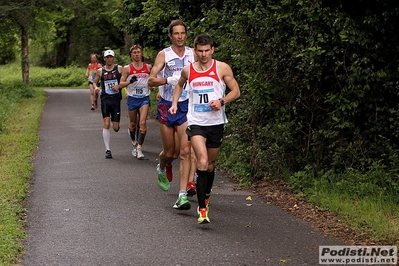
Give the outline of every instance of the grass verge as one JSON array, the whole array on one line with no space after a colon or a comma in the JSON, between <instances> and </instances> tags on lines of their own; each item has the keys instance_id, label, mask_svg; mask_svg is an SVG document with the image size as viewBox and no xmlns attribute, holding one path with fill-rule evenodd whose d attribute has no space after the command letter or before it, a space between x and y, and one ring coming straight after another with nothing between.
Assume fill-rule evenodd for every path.
<instances>
[{"instance_id":1,"label":"grass verge","mask_svg":"<svg viewBox=\"0 0 399 266\"><path fill-rule=\"evenodd\" d=\"M63 68L59 68L51 69L42 67L32 66L30 68L30 80L29 85L32 87L51 87L55 88L59 87L82 88L88 88L88 82L84 75L86 69L81 67L71 66ZM16 62L11 64L5 65L0 65L0 83L7 84L12 84L16 81L21 81L21 72L22 74L21 65Z\"/></svg>"},{"instance_id":2,"label":"grass verge","mask_svg":"<svg viewBox=\"0 0 399 266\"><path fill-rule=\"evenodd\" d=\"M397 207L397 200L393 196L383 195L371 195L358 198L357 196L344 191L340 188L336 188L333 184L327 187L319 187L310 200L320 207L321 209L328 210L336 214L341 221L351 225L363 234L370 239L370 245L377 241L379 244L394 245L399 245L399 210Z\"/></svg>"},{"instance_id":3,"label":"grass verge","mask_svg":"<svg viewBox=\"0 0 399 266\"><path fill-rule=\"evenodd\" d=\"M24 230L24 208L23 203L27 196L32 168L32 155L35 153L39 139L38 132L43 105L45 101L45 95L43 90L37 90L35 97L21 101L10 116L6 120L4 129L0 134L0 265L12 265L17 262L17 257L23 250L22 239L26 237Z\"/></svg>"}]
</instances>

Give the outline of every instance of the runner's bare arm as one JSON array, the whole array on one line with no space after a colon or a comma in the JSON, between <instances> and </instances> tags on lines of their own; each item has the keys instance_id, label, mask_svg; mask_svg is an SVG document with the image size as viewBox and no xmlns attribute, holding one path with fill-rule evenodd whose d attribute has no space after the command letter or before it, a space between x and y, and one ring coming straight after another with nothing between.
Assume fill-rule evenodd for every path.
<instances>
[{"instance_id":1,"label":"runner's bare arm","mask_svg":"<svg viewBox=\"0 0 399 266\"><path fill-rule=\"evenodd\" d=\"M158 78L157 75L162 69L164 67L165 55L164 51L163 50L159 52L156 58L151 70L150 75L148 82L148 84L150 87L161 86L159 85L164 85L167 83L167 79L165 78Z\"/></svg>"}]
</instances>

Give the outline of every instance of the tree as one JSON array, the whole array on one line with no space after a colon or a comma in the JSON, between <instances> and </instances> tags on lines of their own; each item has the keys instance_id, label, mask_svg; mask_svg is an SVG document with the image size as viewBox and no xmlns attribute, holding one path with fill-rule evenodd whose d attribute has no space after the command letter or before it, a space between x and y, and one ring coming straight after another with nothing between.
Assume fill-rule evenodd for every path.
<instances>
[{"instance_id":1,"label":"tree","mask_svg":"<svg viewBox=\"0 0 399 266\"><path fill-rule=\"evenodd\" d=\"M33 23L37 11L43 8L50 10L58 4L58 1L38 0L15 0L10 2L2 1L0 4L0 18L10 24L14 25L19 31L20 35L21 47L21 59L22 75L22 79L24 83L29 84L29 34L30 24ZM9 28L2 29L8 31L14 30L14 26Z\"/></svg>"},{"instance_id":2,"label":"tree","mask_svg":"<svg viewBox=\"0 0 399 266\"><path fill-rule=\"evenodd\" d=\"M125 33L114 26L111 20L120 4L117 0L101 2L99 6L98 1L90 0L86 0L74 1L70 0L58 5L50 11L50 15L41 13L40 16L49 17L52 25L52 35L49 41L51 45L48 50L47 58L44 58L43 62L48 67L61 67L72 64L86 65L91 53L101 54L106 49L123 49L125 45Z\"/></svg>"},{"instance_id":3,"label":"tree","mask_svg":"<svg viewBox=\"0 0 399 266\"><path fill-rule=\"evenodd\" d=\"M7 31L3 31L1 35L0 36L0 64L7 64L13 62L16 58L16 51L17 43L18 39L14 36L18 33L14 26L11 22L10 20L5 20L5 19L0 22L0 27L3 29L10 29Z\"/></svg>"},{"instance_id":4,"label":"tree","mask_svg":"<svg viewBox=\"0 0 399 266\"><path fill-rule=\"evenodd\" d=\"M2 3L0 7L0 17L9 23L15 24L18 28L20 32L21 40L21 57L22 75L22 79L24 83L29 84L29 71L28 48L28 44L29 36L28 38L29 28L29 23L32 17L33 12L32 5L31 1L25 0L27 1L17 1Z\"/></svg>"}]
</instances>

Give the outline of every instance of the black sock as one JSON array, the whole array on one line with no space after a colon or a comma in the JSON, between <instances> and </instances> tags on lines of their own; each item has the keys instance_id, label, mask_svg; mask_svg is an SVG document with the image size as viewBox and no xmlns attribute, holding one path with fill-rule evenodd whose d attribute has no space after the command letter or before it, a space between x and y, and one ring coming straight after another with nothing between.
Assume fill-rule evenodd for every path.
<instances>
[{"instance_id":1,"label":"black sock","mask_svg":"<svg viewBox=\"0 0 399 266\"><path fill-rule=\"evenodd\" d=\"M138 144L142 145L144 142L145 137L146 135L146 131L143 131L139 130L137 140Z\"/></svg>"},{"instance_id":2,"label":"black sock","mask_svg":"<svg viewBox=\"0 0 399 266\"><path fill-rule=\"evenodd\" d=\"M130 127L129 130L130 136L132 141L135 141L136 140L135 133L135 129L131 130L130 131Z\"/></svg>"},{"instance_id":3,"label":"black sock","mask_svg":"<svg viewBox=\"0 0 399 266\"><path fill-rule=\"evenodd\" d=\"M200 208L205 208L206 206L205 201L207 185L207 171L196 170L197 176L197 180L196 184L197 196L199 207Z\"/></svg>"},{"instance_id":4,"label":"black sock","mask_svg":"<svg viewBox=\"0 0 399 266\"><path fill-rule=\"evenodd\" d=\"M207 182L206 191L206 195L210 195L212 188L214 180L215 174L215 170L214 168L211 172L207 172Z\"/></svg>"}]
</instances>

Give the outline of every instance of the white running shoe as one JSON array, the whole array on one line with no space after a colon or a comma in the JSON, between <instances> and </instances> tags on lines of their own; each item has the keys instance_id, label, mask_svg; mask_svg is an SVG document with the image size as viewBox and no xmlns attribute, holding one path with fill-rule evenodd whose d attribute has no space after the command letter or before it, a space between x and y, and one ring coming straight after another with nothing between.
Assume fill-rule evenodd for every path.
<instances>
[{"instance_id":1,"label":"white running shoe","mask_svg":"<svg viewBox=\"0 0 399 266\"><path fill-rule=\"evenodd\" d=\"M140 159L144 158L144 156L142 152L142 149L139 147L137 147L137 158Z\"/></svg>"}]
</instances>

